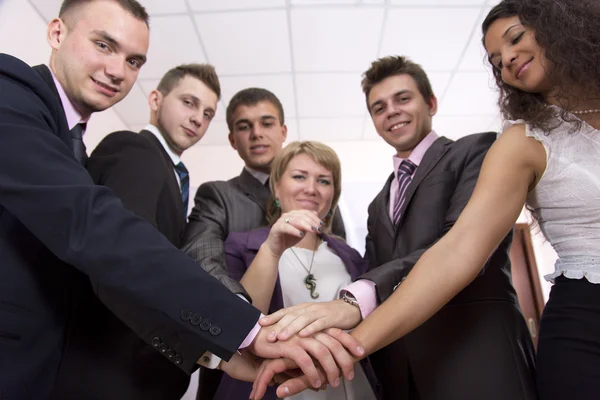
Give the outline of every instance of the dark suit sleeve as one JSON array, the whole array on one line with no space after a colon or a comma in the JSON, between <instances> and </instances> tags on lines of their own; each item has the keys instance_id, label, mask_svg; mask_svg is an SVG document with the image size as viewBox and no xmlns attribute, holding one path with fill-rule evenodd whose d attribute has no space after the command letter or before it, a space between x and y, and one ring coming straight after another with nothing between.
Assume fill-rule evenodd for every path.
<instances>
[{"instance_id":1,"label":"dark suit sleeve","mask_svg":"<svg viewBox=\"0 0 600 400\"><path fill-rule=\"evenodd\" d=\"M101 141L89 158L87 168L95 183L109 187L122 201L126 209L132 211L157 227L156 214L158 207L160 194L166 180L165 171L161 156L147 139L136 133L125 131L111 133Z\"/></svg>"},{"instance_id":2,"label":"dark suit sleeve","mask_svg":"<svg viewBox=\"0 0 600 400\"><path fill-rule=\"evenodd\" d=\"M240 283L229 276L224 247L224 241L229 233L227 227L227 216L226 206L219 185L226 182L208 182L200 186L195 197L195 205L189 217L185 232L183 250L198 263L204 270L217 279L230 290L235 293L244 295L250 301L250 297Z\"/></svg>"},{"instance_id":3,"label":"dark suit sleeve","mask_svg":"<svg viewBox=\"0 0 600 400\"><path fill-rule=\"evenodd\" d=\"M145 330L143 339L151 344L156 337L181 356L178 366L189 372L195 369L195 363L202 351L208 350L228 360L255 324L259 316L259 311L231 293L202 270L188 257L174 247L147 222L123 208L121 201L107 188L95 185L87 172L74 158L71 150L59 137L58 129L51 113L40 97L10 77L0 74L0 209L0 213L10 213L33 235L57 257L89 276L92 281L117 293L147 310L147 315L152 315L152 327ZM188 311L210 322L210 326L220 328L218 333L192 324ZM124 315L124 321L130 326L137 325L136 315ZM37 269L45 266L30 266Z\"/></svg>"},{"instance_id":4,"label":"dark suit sleeve","mask_svg":"<svg viewBox=\"0 0 600 400\"><path fill-rule=\"evenodd\" d=\"M342 216L342 215L339 209L336 209L335 213L334 214L332 223L331 228L331 232L335 235L340 237L344 239L346 239L346 234L344 222Z\"/></svg>"},{"instance_id":5,"label":"dark suit sleeve","mask_svg":"<svg viewBox=\"0 0 600 400\"><path fill-rule=\"evenodd\" d=\"M377 296L380 303L384 301L392 294L395 287L403 281L425 251L450 230L462 212L471 196L476 184L483 161L487 152L495 139L495 135L491 134L472 135L456 142L454 146L461 146L460 150L465 154L463 163L457 173L456 187L445 216L444 226L440 235L436 240L425 247L417 250L401 258L396 259L379 266L375 265L377 258L372 239L371 232L374 232L374 205L370 205L369 214L368 233L366 243L366 257L370 260L371 270L359 278L373 281L376 285Z\"/></svg>"}]
</instances>

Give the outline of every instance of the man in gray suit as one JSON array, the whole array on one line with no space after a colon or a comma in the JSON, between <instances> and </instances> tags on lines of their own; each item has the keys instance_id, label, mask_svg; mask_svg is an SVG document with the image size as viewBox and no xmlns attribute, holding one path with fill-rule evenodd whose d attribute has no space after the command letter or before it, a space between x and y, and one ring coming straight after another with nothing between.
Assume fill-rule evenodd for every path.
<instances>
[{"instance_id":1,"label":"man in gray suit","mask_svg":"<svg viewBox=\"0 0 600 400\"><path fill-rule=\"evenodd\" d=\"M270 194L268 180L272 161L280 151L287 136L287 128L284 122L284 111L280 101L272 92L261 88L249 88L240 91L232 97L226 111L230 145L238 152L245 165L240 175L228 181L214 181L201 184L195 196L195 203L185 232L183 250L194 259L208 272L233 292L245 296L247 300L252 301L239 282L228 277L223 243L230 232L248 231L267 225L266 216L266 204ZM211 399L220 380L220 372L202 369L198 393L198 399ZM345 231L340 212L335 212L332 233L345 238Z\"/></svg>"}]
</instances>

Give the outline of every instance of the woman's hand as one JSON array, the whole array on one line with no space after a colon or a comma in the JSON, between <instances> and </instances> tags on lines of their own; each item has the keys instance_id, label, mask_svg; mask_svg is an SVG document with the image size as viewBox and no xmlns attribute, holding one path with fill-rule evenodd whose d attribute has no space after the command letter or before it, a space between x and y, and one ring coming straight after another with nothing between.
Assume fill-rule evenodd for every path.
<instances>
[{"instance_id":1,"label":"woman's hand","mask_svg":"<svg viewBox=\"0 0 600 400\"><path fill-rule=\"evenodd\" d=\"M300 242L307 232L313 232L318 233L322 232L324 224L319 218L316 212L307 210L296 210L282 214L281 216L272 227L268 237L264 244L269 251L278 259L284 251Z\"/></svg>"},{"instance_id":2,"label":"woman's hand","mask_svg":"<svg viewBox=\"0 0 600 400\"><path fill-rule=\"evenodd\" d=\"M264 327L270 326L271 329L267 338L268 341L286 340L297 333L302 337L306 337L329 328L352 329L361 322L361 316L360 309L353 305L347 303L342 300L333 300L333 301L318 303L304 303L282 309L259 320L260 325Z\"/></svg>"}]
</instances>

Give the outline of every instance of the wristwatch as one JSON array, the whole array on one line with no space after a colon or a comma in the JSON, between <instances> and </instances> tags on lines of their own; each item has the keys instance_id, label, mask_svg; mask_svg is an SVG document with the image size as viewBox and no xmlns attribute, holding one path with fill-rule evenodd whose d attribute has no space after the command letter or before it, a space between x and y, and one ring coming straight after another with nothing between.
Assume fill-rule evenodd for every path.
<instances>
[{"instance_id":1,"label":"wristwatch","mask_svg":"<svg viewBox=\"0 0 600 400\"><path fill-rule=\"evenodd\" d=\"M354 295L345 289L340 295L340 298L345 302L352 305L358 307L360 310L360 307L358 302Z\"/></svg>"}]
</instances>

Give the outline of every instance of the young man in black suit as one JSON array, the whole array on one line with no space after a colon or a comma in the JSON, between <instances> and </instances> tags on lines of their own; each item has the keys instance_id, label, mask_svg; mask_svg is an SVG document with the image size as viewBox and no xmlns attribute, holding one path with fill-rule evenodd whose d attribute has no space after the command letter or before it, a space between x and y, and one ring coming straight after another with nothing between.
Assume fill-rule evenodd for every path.
<instances>
[{"instance_id":1,"label":"young man in black suit","mask_svg":"<svg viewBox=\"0 0 600 400\"><path fill-rule=\"evenodd\" d=\"M189 64L173 68L164 75L157 88L149 94L150 122L141 132L119 131L110 134L100 142L89 158L87 168L95 183L109 187L122 201L126 208L150 222L176 247L180 247L185 226L189 185L189 176L180 158L183 152L198 142L206 132L215 113L220 93L220 84L214 68L206 64ZM82 300L88 312L82 315L70 338L70 345L61 369L79 369L78 379L58 379L54 394L58 398L85 398L90 391L100 398L180 400L189 385L189 376L143 341L101 303L93 293ZM79 358L73 356L86 347L85 362L94 364L94 369L78 368ZM88 340L91 336L97 339L92 343Z\"/></svg>"},{"instance_id":2,"label":"young man in black suit","mask_svg":"<svg viewBox=\"0 0 600 400\"><path fill-rule=\"evenodd\" d=\"M0 399L43 399L49 397L58 379L77 380L80 370L61 369L70 345L69 337L80 316L89 312L80 300L94 289L101 300L109 299L111 309L142 338L171 362L187 373L194 371L202 354L207 350L227 360L243 345L262 357L286 356L306 360L308 348L329 370L331 380L337 375L337 368L331 368L336 349L329 351L314 340L298 341L290 346L272 346L267 343L265 331L256 326L260 312L219 284L193 261L175 247L149 223L124 208L120 200L106 187L95 185L83 165L86 159L82 138L83 125L94 112L104 110L119 101L129 92L146 58L149 38L148 15L136 0L64 0L59 17L49 22L47 38L52 50L49 66L31 67L10 55L0 54L0 222L0 253L2 260L0 271ZM319 378L314 364L305 365L317 385ZM83 348L72 356L85 360L87 349ZM79 366L94 369L95 364L82 362Z\"/></svg>"}]
</instances>

